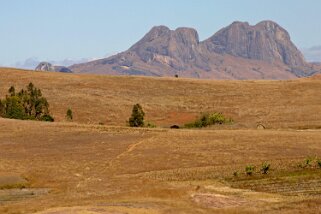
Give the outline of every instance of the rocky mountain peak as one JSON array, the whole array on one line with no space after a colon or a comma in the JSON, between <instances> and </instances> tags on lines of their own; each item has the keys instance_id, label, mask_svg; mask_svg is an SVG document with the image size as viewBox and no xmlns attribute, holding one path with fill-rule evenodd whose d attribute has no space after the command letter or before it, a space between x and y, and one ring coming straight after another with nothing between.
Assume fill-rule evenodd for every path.
<instances>
[{"instance_id":1,"label":"rocky mountain peak","mask_svg":"<svg viewBox=\"0 0 321 214\"><path fill-rule=\"evenodd\" d=\"M234 56L243 58L261 60L272 63L277 62L281 62L287 65L296 67L299 66L305 66L306 64L302 55L300 52L291 41L288 32L276 23L272 21L263 21L253 26L252 26L245 22L235 22L219 31L206 41L205 42L209 50L222 54L229 54Z\"/></svg>"},{"instance_id":2,"label":"rocky mountain peak","mask_svg":"<svg viewBox=\"0 0 321 214\"><path fill-rule=\"evenodd\" d=\"M262 27L266 29L267 30L272 30L272 31L278 28L279 29L283 29L285 31L280 25L273 21L269 20L265 20L263 21L262 21L256 24L255 26L258 27Z\"/></svg>"},{"instance_id":3,"label":"rocky mountain peak","mask_svg":"<svg viewBox=\"0 0 321 214\"><path fill-rule=\"evenodd\" d=\"M175 30L171 30L165 26L158 26L152 28L142 39L131 47L129 51L135 54L141 58L144 62L153 63L164 63L168 65L182 70L184 66L184 62L194 59L197 51L196 50L198 46L199 42L199 38L198 34L196 30L191 28L178 28Z\"/></svg>"},{"instance_id":4,"label":"rocky mountain peak","mask_svg":"<svg viewBox=\"0 0 321 214\"><path fill-rule=\"evenodd\" d=\"M144 37L143 40L147 40L151 41L160 37L165 37L170 35L170 31L172 31L166 26L162 26L163 25L159 26L156 26L151 29Z\"/></svg>"},{"instance_id":5,"label":"rocky mountain peak","mask_svg":"<svg viewBox=\"0 0 321 214\"><path fill-rule=\"evenodd\" d=\"M181 27L182 28L177 28L173 33L177 40L181 40L179 41L185 44L188 45L198 44L199 42L199 37L198 33L195 29L191 28Z\"/></svg>"}]
</instances>

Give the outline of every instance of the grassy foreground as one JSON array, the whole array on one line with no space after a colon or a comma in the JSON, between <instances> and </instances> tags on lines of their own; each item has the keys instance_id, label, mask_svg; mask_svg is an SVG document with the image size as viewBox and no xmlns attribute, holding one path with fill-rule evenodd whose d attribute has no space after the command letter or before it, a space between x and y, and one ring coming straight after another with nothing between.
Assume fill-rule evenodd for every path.
<instances>
[{"instance_id":1,"label":"grassy foreground","mask_svg":"<svg viewBox=\"0 0 321 214\"><path fill-rule=\"evenodd\" d=\"M315 167L301 168L297 166L309 155L321 156L321 131L231 130L179 130L157 129L138 129L107 126L98 126L69 123L51 123L0 119L0 176L20 176L29 182L27 188L32 196L24 197L18 192L21 196L8 198L10 189L0 190L0 213L30 213L40 211L45 213L201 213L224 212L228 213L243 212L277 212L282 211L290 213L300 211L315 213L320 211L321 177L321 170ZM251 177L244 175L244 169L247 164L261 165L265 160L271 163L271 172L267 175L256 173ZM232 175L237 169L240 173L238 177Z\"/></svg>"}]
</instances>

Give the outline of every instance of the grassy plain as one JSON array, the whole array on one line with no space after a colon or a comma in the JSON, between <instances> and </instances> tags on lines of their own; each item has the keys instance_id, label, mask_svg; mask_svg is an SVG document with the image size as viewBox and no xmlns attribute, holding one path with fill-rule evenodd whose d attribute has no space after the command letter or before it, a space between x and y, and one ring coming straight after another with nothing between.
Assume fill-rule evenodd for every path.
<instances>
[{"instance_id":1,"label":"grassy plain","mask_svg":"<svg viewBox=\"0 0 321 214\"><path fill-rule=\"evenodd\" d=\"M113 214L134 213L263 213L321 213L321 170L315 162L321 155L321 101L320 92L321 80L317 78L286 81L214 81L166 78L124 77L115 77L88 75L75 75L2 69L0 73L0 94L4 95L9 86L14 84L17 88L22 87L31 81L41 89L51 105L51 109L58 122L53 123L0 119L0 213L39 213L43 214L64 213ZM201 112L219 111L235 120L235 125L198 130L173 130L165 128L173 124L182 124L193 119ZM133 103L141 103L146 111L147 119L162 127L153 129L124 127ZM75 118L74 122L64 122L64 116L68 107L72 107ZM263 162L271 162L271 171L266 175L260 174L260 167ZM244 167L252 163L256 168L253 176L245 175ZM307 157L313 157L313 162L308 167L304 162ZM260 123L264 124L266 130L257 130L256 126ZM106 125L97 125L101 121Z\"/></svg>"}]
</instances>

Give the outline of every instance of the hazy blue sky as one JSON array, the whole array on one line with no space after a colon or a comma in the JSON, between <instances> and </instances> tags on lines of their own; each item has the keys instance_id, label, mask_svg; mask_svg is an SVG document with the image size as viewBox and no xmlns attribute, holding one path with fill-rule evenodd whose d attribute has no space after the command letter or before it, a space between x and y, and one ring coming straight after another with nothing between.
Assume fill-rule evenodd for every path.
<instances>
[{"instance_id":1,"label":"hazy blue sky","mask_svg":"<svg viewBox=\"0 0 321 214\"><path fill-rule=\"evenodd\" d=\"M321 45L321 0L227 0L105 0L0 0L0 65L10 65L31 57L36 57L40 60L61 60L68 58L77 59L91 57L101 57L111 53L119 52L127 49L144 35L153 25L166 25L173 29L181 26L192 27L198 30L201 39L207 38L223 27L236 20L247 21L252 25L262 20L271 20L275 21L288 30L295 44L300 48Z\"/></svg>"}]
</instances>

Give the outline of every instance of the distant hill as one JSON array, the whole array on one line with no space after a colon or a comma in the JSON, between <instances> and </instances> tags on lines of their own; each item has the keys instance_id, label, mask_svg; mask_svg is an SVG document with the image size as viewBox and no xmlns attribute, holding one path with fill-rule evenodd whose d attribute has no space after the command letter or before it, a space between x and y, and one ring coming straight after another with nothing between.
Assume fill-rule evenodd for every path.
<instances>
[{"instance_id":1,"label":"distant hill","mask_svg":"<svg viewBox=\"0 0 321 214\"><path fill-rule=\"evenodd\" d=\"M71 73L72 71L68 68L64 66L57 66L50 64L52 63L46 62L42 62L34 69L37 71L51 71L56 72Z\"/></svg>"},{"instance_id":2,"label":"distant hill","mask_svg":"<svg viewBox=\"0 0 321 214\"><path fill-rule=\"evenodd\" d=\"M200 41L196 30L191 28L179 28L175 30L171 30L165 26L160 26L154 27L139 41L126 51L111 57L90 62L71 66L70 69L77 73L91 73L121 75L169 76L177 75L183 77L218 79L288 79L309 76L321 71L312 64L307 63L301 53L291 41L289 33L275 22L269 21L264 21L252 26L245 22L235 22L227 27L222 29L206 40Z\"/></svg>"}]
</instances>

